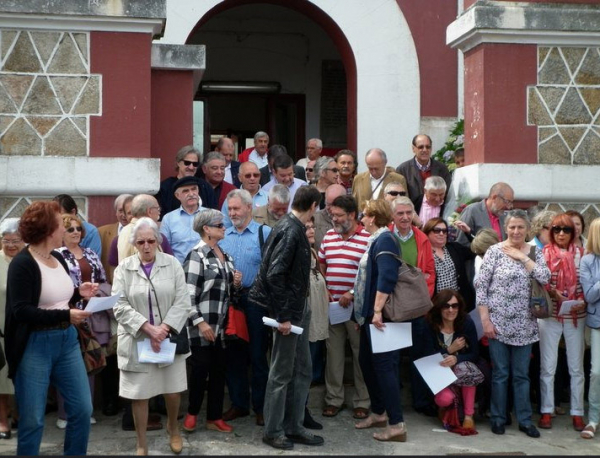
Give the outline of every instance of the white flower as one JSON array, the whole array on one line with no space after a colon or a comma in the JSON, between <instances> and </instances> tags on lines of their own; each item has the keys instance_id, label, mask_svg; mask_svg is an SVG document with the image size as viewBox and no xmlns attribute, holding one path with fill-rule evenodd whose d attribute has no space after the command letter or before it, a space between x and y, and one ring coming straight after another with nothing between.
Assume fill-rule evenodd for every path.
<instances>
[{"instance_id":1,"label":"white flower","mask_svg":"<svg viewBox=\"0 0 600 458\"><path fill-rule=\"evenodd\" d=\"M452 160L453 154L454 152L451 150L447 150L443 155L444 160L449 161L451 158Z\"/></svg>"},{"instance_id":2,"label":"white flower","mask_svg":"<svg viewBox=\"0 0 600 458\"><path fill-rule=\"evenodd\" d=\"M457 146L462 146L464 143L464 135L462 134L460 135L459 135L453 143L453 145L459 147Z\"/></svg>"}]
</instances>

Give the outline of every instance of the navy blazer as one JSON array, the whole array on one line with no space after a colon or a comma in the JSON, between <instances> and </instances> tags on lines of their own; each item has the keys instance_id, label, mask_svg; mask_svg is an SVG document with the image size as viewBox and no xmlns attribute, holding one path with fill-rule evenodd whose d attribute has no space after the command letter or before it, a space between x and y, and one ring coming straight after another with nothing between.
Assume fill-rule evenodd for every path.
<instances>
[{"instance_id":1,"label":"navy blazer","mask_svg":"<svg viewBox=\"0 0 600 458\"><path fill-rule=\"evenodd\" d=\"M241 186L241 182L239 179L239 173L240 165L241 163L237 161L231 161L230 165L231 165L232 184L237 188L239 189Z\"/></svg>"}]
</instances>

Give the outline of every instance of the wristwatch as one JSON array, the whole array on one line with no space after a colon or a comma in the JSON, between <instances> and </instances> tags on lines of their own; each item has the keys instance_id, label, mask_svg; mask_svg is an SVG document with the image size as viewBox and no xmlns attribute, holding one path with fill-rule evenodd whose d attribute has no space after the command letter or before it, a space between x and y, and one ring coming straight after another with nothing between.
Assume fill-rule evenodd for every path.
<instances>
[{"instance_id":1,"label":"wristwatch","mask_svg":"<svg viewBox=\"0 0 600 458\"><path fill-rule=\"evenodd\" d=\"M354 292L355 290L354 289L350 289L348 292L352 295L354 296Z\"/></svg>"}]
</instances>

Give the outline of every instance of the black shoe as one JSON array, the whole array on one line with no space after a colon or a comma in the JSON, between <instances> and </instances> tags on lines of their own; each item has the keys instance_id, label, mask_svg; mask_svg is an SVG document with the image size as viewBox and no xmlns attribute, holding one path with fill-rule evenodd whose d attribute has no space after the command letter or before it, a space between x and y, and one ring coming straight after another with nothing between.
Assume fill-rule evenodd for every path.
<instances>
[{"instance_id":1,"label":"black shoe","mask_svg":"<svg viewBox=\"0 0 600 458\"><path fill-rule=\"evenodd\" d=\"M528 436L534 438L539 438L540 434L536 427L532 425L527 426L519 424L519 431L523 432Z\"/></svg>"},{"instance_id":2,"label":"black shoe","mask_svg":"<svg viewBox=\"0 0 600 458\"><path fill-rule=\"evenodd\" d=\"M305 408L305 415L303 425L305 428L315 430L319 430L323 429L323 425L319 423L312 417L308 408Z\"/></svg>"},{"instance_id":3,"label":"black shoe","mask_svg":"<svg viewBox=\"0 0 600 458\"><path fill-rule=\"evenodd\" d=\"M114 416L118 414L119 412L118 406L117 402L113 401L109 401L103 406L102 411L103 415L108 416Z\"/></svg>"},{"instance_id":4,"label":"black shoe","mask_svg":"<svg viewBox=\"0 0 600 458\"><path fill-rule=\"evenodd\" d=\"M497 435L501 435L505 434L505 429L504 425L497 423L493 423L491 427L492 432Z\"/></svg>"},{"instance_id":5,"label":"black shoe","mask_svg":"<svg viewBox=\"0 0 600 458\"><path fill-rule=\"evenodd\" d=\"M316 446L323 445L324 441L323 437L316 435L311 434L313 433L304 432L306 433L293 435L291 434L286 436L291 442L306 445Z\"/></svg>"},{"instance_id":6,"label":"black shoe","mask_svg":"<svg viewBox=\"0 0 600 458\"><path fill-rule=\"evenodd\" d=\"M274 448L280 449L287 450L293 449L294 443L284 436L280 436L278 437L272 438L265 436L263 436L262 440L265 444L269 445Z\"/></svg>"},{"instance_id":7,"label":"black shoe","mask_svg":"<svg viewBox=\"0 0 600 458\"><path fill-rule=\"evenodd\" d=\"M8 431L0 431L0 439L10 439L11 437L11 432L10 430Z\"/></svg>"},{"instance_id":8,"label":"black shoe","mask_svg":"<svg viewBox=\"0 0 600 458\"><path fill-rule=\"evenodd\" d=\"M507 426L511 426L512 424L512 414L510 413L508 413L506 417L506 420L505 425Z\"/></svg>"},{"instance_id":9,"label":"black shoe","mask_svg":"<svg viewBox=\"0 0 600 458\"><path fill-rule=\"evenodd\" d=\"M427 406L413 409L417 412L425 415L429 417L437 417L438 415L438 408L432 405L427 405Z\"/></svg>"}]
</instances>

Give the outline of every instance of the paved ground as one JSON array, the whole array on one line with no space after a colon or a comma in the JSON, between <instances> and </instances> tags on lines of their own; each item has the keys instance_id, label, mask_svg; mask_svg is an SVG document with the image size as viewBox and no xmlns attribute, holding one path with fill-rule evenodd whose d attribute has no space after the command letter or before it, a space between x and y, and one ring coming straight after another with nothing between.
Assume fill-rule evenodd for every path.
<instances>
[{"instance_id":1,"label":"paved ground","mask_svg":"<svg viewBox=\"0 0 600 458\"><path fill-rule=\"evenodd\" d=\"M254 415L230 422L236 428L231 435L206 430L202 427L192 434L184 433L184 455L364 455L462 455L475 454L536 455L600 455L600 436L593 440L583 440L572 428L569 415L555 417L553 430L544 430L540 439L530 439L514 426L508 427L505 436L493 435L485 419L476 418L479 435L463 437L444 431L437 420L418 414L407 408L405 414L408 431L408 441L404 443L380 443L371 438L372 430L356 430L353 426L354 422L349 409L344 410L335 418L325 418L320 415L323 392L323 386L318 386L311 389L311 409L316 419L325 425L321 433L325 439L325 445L321 447L296 446L294 450L287 452L272 449L262 443L262 428L254 425ZM135 433L123 431L120 426L120 415L115 417L104 417L100 412L96 412L97 424L93 426L88 450L90 455L131 455L135 449ZM41 454L61 455L64 432L56 428L56 412L47 415ZM148 432L150 455L171 455L166 430ZM0 441L0 455L13 455L16 451L16 437L9 440ZM350 386L346 394L349 401L352 391ZM224 405L229 405L227 398Z\"/></svg>"}]
</instances>

